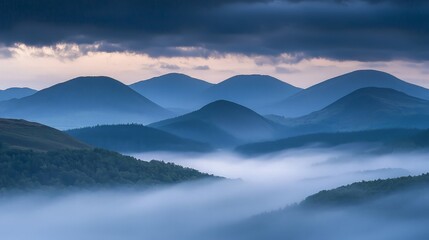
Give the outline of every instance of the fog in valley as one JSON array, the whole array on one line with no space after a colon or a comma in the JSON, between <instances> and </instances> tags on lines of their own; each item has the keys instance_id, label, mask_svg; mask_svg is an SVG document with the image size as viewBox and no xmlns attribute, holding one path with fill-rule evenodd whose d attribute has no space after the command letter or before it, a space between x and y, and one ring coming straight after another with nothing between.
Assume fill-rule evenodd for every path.
<instances>
[{"instance_id":1,"label":"fog in valley","mask_svg":"<svg viewBox=\"0 0 429 240\"><path fill-rule=\"evenodd\" d=\"M0 239L189 239L264 239L267 228L261 228L256 234L252 234L253 224L251 219L260 214L277 210L301 201L320 190L329 189L359 181L421 174L429 171L426 161L427 157L424 153L387 155L357 155L356 151L350 152L343 149L302 149L261 157L245 157L227 152L220 152L209 154L190 154L148 153L131 155L143 160L160 159L226 178L225 180L193 182L142 190L130 189L118 189L54 193L31 193L7 195L0 199ZM290 236L298 239L317 239L317 234L327 230L333 236L345 236L350 233L355 234L354 239L370 238L375 234L392 234L392 229L403 216L398 212L392 213L391 220L381 221L389 211L376 207L378 203L374 203L369 207L378 211L363 211L345 208L340 211L324 211L319 214L291 213L289 219L286 213L278 223L270 216L262 215L268 219L264 223L275 223L270 226L270 237ZM429 195L425 192L409 196L420 196L406 203L407 210L402 209L405 214L413 214L417 208L427 207L421 214L427 213ZM427 221L424 217L414 219L410 217L410 221L405 218L404 223L412 222L412 228L400 227L401 231L418 233ZM386 209L391 205L393 210L405 198L396 196L387 200ZM312 229L313 236L306 238L294 226L305 226ZM350 228L356 225L356 229L348 231L335 228L337 220ZM388 239L400 239L401 234L397 234ZM376 227L377 231L362 231ZM290 228L295 231L283 231Z\"/></svg>"},{"instance_id":2,"label":"fog in valley","mask_svg":"<svg viewBox=\"0 0 429 240\"><path fill-rule=\"evenodd\" d=\"M164 0L64 0L0 0L0 240L429 240L429 0L230 0L226 1Z\"/></svg>"}]
</instances>

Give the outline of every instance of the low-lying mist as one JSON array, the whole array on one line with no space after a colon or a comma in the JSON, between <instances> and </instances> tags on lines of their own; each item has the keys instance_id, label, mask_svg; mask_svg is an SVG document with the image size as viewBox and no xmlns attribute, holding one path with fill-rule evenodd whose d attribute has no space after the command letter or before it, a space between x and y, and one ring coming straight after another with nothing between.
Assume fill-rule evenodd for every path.
<instances>
[{"instance_id":1,"label":"low-lying mist","mask_svg":"<svg viewBox=\"0 0 429 240\"><path fill-rule=\"evenodd\" d=\"M315 150L301 149L262 157L247 158L228 152L219 152L205 155L187 154L155 153L132 154L137 157L144 160L158 159L172 162L233 180L193 182L145 190L116 189L92 191L79 191L63 193L29 193L9 196L5 195L0 198L0 239L122 239L175 239L198 240L216 238L212 233L220 234L223 230L244 222L254 215L279 209L302 200L307 196L324 189L328 189L358 181L420 174L429 171L425 154L371 155L361 155L336 149ZM377 212L357 216L355 221L369 221ZM389 229L380 228L382 232ZM272 225L282 227L282 224Z\"/></svg>"},{"instance_id":2,"label":"low-lying mist","mask_svg":"<svg viewBox=\"0 0 429 240\"><path fill-rule=\"evenodd\" d=\"M303 149L291 150L274 154L252 157L244 156L230 152L223 151L207 154L175 154L163 152L155 152L136 154L130 154L140 159L161 159L168 162L173 162L183 166L194 168L201 171L232 179L240 179L248 183L270 185L286 185L305 184L312 181L324 188L329 186L322 185L332 182L332 187L361 180L367 180L420 174L428 171L429 167L426 153L411 152L394 154L381 154L377 155L364 153L360 154L355 148L351 151L343 148L317 149Z\"/></svg>"},{"instance_id":3,"label":"low-lying mist","mask_svg":"<svg viewBox=\"0 0 429 240\"><path fill-rule=\"evenodd\" d=\"M405 191L361 204L349 206L338 206L309 208L299 207L290 207L283 210L254 217L234 225L219 229L211 234L215 239L232 240L275 239L316 240L322 239L379 240L403 240L407 239L420 240L428 239L429 231L427 227L429 223L429 188Z\"/></svg>"}]
</instances>

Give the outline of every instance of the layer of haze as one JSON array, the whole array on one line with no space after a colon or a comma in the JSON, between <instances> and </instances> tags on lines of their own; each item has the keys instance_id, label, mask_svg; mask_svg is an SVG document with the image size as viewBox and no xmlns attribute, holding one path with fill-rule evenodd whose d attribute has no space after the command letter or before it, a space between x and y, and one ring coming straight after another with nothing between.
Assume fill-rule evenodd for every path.
<instances>
[{"instance_id":1,"label":"layer of haze","mask_svg":"<svg viewBox=\"0 0 429 240\"><path fill-rule=\"evenodd\" d=\"M296 86L305 88L330 78L359 69L375 69L388 72L406 81L429 88L429 81L428 74L429 62L425 61L418 62L397 60L393 61L377 62L342 61L314 58L297 60L286 54L274 57L266 56L248 56L233 54L206 57L153 57L143 54L90 52L85 54L79 53L79 48L71 46L50 48L46 47L40 48L18 45L10 50L13 54L7 58L0 58L0 89L12 87L28 87L40 89L80 76L99 75L106 75L117 79L127 84L172 72L179 72L211 82L216 83L238 74L264 74L273 76ZM60 50L64 48L68 51Z\"/></svg>"},{"instance_id":2,"label":"layer of haze","mask_svg":"<svg viewBox=\"0 0 429 240\"><path fill-rule=\"evenodd\" d=\"M367 155L357 156L353 153L340 150L312 150L302 149L269 156L254 158L245 158L229 153L220 152L207 155L176 155L164 153L133 154L142 159L163 159L235 180L196 182L148 190L117 189L60 193L30 193L5 196L0 199L0 238L12 240L19 239L77 239L81 240L90 239L179 239L194 240L209 239L213 237L213 233L222 234L222 229L227 228L257 214L278 209L290 204L301 201L307 196L323 189L328 189L357 181L420 174L429 171L426 154L418 154L373 156ZM352 215L350 221L370 221L374 214ZM356 233L356 239L365 239L366 231ZM390 228L380 228L380 234L387 233ZM407 225L400 228L406 229Z\"/></svg>"}]
</instances>

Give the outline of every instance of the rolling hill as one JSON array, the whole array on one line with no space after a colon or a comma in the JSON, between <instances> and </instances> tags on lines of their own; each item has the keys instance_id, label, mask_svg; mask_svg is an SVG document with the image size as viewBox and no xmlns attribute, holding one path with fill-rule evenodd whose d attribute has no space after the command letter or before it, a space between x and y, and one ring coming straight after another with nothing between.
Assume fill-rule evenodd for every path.
<instances>
[{"instance_id":1,"label":"rolling hill","mask_svg":"<svg viewBox=\"0 0 429 240\"><path fill-rule=\"evenodd\" d=\"M69 130L66 132L75 138L92 145L98 147L115 151L124 152L135 152L158 151L166 151L173 152L177 151L196 152L206 152L211 150L211 147L207 144L181 138L172 134L157 129L135 124L129 124L127 125L108 125Z\"/></svg>"},{"instance_id":2,"label":"rolling hill","mask_svg":"<svg viewBox=\"0 0 429 240\"><path fill-rule=\"evenodd\" d=\"M21 118L46 124L61 129L65 129L102 124L127 123L147 123L173 116L170 112L152 102L118 81L108 77L79 77L42 90L30 96L24 98L11 100L0 103L0 116L11 118Z\"/></svg>"},{"instance_id":3,"label":"rolling hill","mask_svg":"<svg viewBox=\"0 0 429 240\"><path fill-rule=\"evenodd\" d=\"M348 131L354 131L384 128L429 128L429 101L410 96L406 94L392 89L380 88L362 88L351 93L319 111L314 112L305 116L291 119L284 119L282 122L287 126L293 129L289 133L297 135L301 135L305 133Z\"/></svg>"},{"instance_id":4,"label":"rolling hill","mask_svg":"<svg viewBox=\"0 0 429 240\"><path fill-rule=\"evenodd\" d=\"M131 88L137 92L166 108L181 109L194 109L201 104L196 101L200 93L212 86L212 84L199 79L193 78L183 74L175 73L168 74L142 81L140 81L130 85Z\"/></svg>"},{"instance_id":5,"label":"rolling hill","mask_svg":"<svg viewBox=\"0 0 429 240\"><path fill-rule=\"evenodd\" d=\"M32 191L42 189L84 188L123 186L131 186L142 187L157 184L175 183L190 180L209 178L213 176L173 164L154 160L149 162L139 160L102 149L95 149L74 139L61 131L36 123L11 119L0 119L0 193L12 190L28 190Z\"/></svg>"},{"instance_id":6,"label":"rolling hill","mask_svg":"<svg viewBox=\"0 0 429 240\"><path fill-rule=\"evenodd\" d=\"M429 186L429 174L424 174L419 176L410 176L390 179L370 181L364 181L344 186L334 189L321 191L318 193L308 197L300 204L307 207L310 206L326 206L337 207L345 205L353 205L371 201L378 198L383 197L399 192L405 192L411 190L423 189L427 190Z\"/></svg>"},{"instance_id":7,"label":"rolling hill","mask_svg":"<svg viewBox=\"0 0 429 240\"><path fill-rule=\"evenodd\" d=\"M282 115L288 117L293 117L302 116L321 109L356 90L367 87L390 88L407 94L408 95L423 99L429 99L429 90L425 88L403 81L387 73L373 70L359 70L332 78L308 88L275 104L268 106L264 112L266 114L273 114Z\"/></svg>"},{"instance_id":8,"label":"rolling hill","mask_svg":"<svg viewBox=\"0 0 429 240\"><path fill-rule=\"evenodd\" d=\"M300 91L301 89L293 86L273 77L266 75L237 75L215 85L203 92L202 99L206 104L217 100L226 100L237 103L257 111L261 110L261 107L277 102Z\"/></svg>"},{"instance_id":9,"label":"rolling hill","mask_svg":"<svg viewBox=\"0 0 429 240\"><path fill-rule=\"evenodd\" d=\"M202 142L206 142L217 146L224 145L234 145L240 143L274 138L278 136L282 133L282 129L281 125L272 122L268 120L251 110L235 103L223 100L219 100L209 104L194 112L170 119L151 124L149 126L167 131L180 136Z\"/></svg>"},{"instance_id":10,"label":"rolling hill","mask_svg":"<svg viewBox=\"0 0 429 240\"><path fill-rule=\"evenodd\" d=\"M4 90L0 90L0 101L4 101L17 98L21 98L29 96L37 92L36 90L29 88L21 88L15 87L13 88L9 88Z\"/></svg>"}]
</instances>

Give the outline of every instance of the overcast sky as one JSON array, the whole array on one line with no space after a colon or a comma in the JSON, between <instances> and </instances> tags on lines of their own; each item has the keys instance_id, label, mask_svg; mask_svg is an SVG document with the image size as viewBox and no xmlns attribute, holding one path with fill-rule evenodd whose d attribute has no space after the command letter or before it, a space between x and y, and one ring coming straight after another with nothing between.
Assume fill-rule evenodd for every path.
<instances>
[{"instance_id":1,"label":"overcast sky","mask_svg":"<svg viewBox=\"0 0 429 240\"><path fill-rule=\"evenodd\" d=\"M300 87L306 87L326 79L352 70L368 68L387 71L405 80L429 87L429 1L419 0L207 0L151 0L147 1L133 0L82 0L66 1L44 0L0 0L0 88L15 86L29 86L39 89L81 75L108 75L124 82L129 83L170 72L180 72L216 83L234 75L255 73L268 74Z\"/></svg>"}]
</instances>

